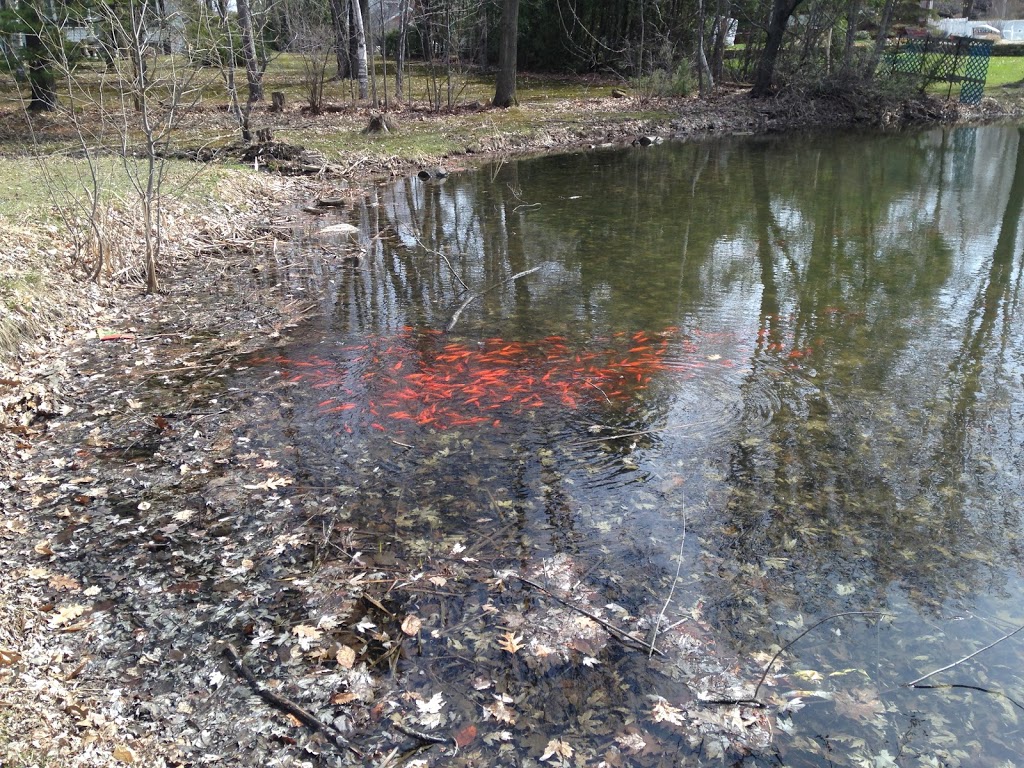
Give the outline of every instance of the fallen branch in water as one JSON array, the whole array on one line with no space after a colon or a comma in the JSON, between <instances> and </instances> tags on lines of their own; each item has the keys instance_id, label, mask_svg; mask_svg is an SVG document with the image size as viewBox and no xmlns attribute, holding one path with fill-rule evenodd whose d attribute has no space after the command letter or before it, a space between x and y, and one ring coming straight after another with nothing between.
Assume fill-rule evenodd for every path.
<instances>
[{"instance_id":1,"label":"fallen branch in water","mask_svg":"<svg viewBox=\"0 0 1024 768\"><path fill-rule=\"evenodd\" d=\"M1022 704L1007 694L1001 691L968 684L947 684L925 685L916 684L905 686L915 689L952 689L957 688L971 690L993 695L1004 698L1019 709L1024 710L1024 704Z\"/></svg>"},{"instance_id":2,"label":"fallen branch in water","mask_svg":"<svg viewBox=\"0 0 1024 768\"><path fill-rule=\"evenodd\" d=\"M454 327L462 313L472 302L493 290L537 271L542 267L538 266L518 273L505 280L490 286L482 291L470 296L458 307L445 329L446 332L450 332Z\"/></svg>"},{"instance_id":3,"label":"fallen branch in water","mask_svg":"<svg viewBox=\"0 0 1024 768\"><path fill-rule=\"evenodd\" d=\"M912 681L902 684L906 688L924 687L917 684L939 673L946 671L955 667L994 647L1002 642L1024 630L1024 624L1011 631L991 643L968 655L952 663L924 675Z\"/></svg>"},{"instance_id":4,"label":"fallen branch in water","mask_svg":"<svg viewBox=\"0 0 1024 768\"><path fill-rule=\"evenodd\" d=\"M661 650L649 645L643 640L636 638L615 626L606 620L570 602L563 599L543 586L531 580L520 575L514 577L528 585L544 593L564 606L581 614L591 619L607 630L610 634L624 644L635 649L663 656L666 655Z\"/></svg>"},{"instance_id":5,"label":"fallen branch in water","mask_svg":"<svg viewBox=\"0 0 1024 768\"><path fill-rule=\"evenodd\" d=\"M327 725L310 713L289 700L270 691L265 688L243 662L237 650L232 644L226 643L222 650L223 655L227 657L235 671L244 679L252 691L258 696L272 706L285 713L291 715L312 730L322 733L326 739L341 751L348 750L362 759L363 754L346 741L342 735L335 729Z\"/></svg>"}]
</instances>

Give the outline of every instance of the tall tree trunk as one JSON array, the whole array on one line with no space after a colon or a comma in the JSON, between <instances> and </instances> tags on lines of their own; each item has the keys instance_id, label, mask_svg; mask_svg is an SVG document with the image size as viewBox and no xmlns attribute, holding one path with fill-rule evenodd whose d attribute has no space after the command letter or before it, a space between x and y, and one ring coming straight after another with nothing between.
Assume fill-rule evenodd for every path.
<instances>
[{"instance_id":1,"label":"tall tree trunk","mask_svg":"<svg viewBox=\"0 0 1024 768\"><path fill-rule=\"evenodd\" d=\"M802 0L773 0L772 9L764 48L755 70L754 83L750 93L751 98L765 98L773 94L773 82L778 56L781 50L787 23Z\"/></svg>"},{"instance_id":2,"label":"tall tree trunk","mask_svg":"<svg viewBox=\"0 0 1024 768\"><path fill-rule=\"evenodd\" d=\"M355 45L355 74L358 84L360 99L368 99L368 79L367 58L366 37L361 8L358 0L352 0L350 4L351 10L352 28Z\"/></svg>"},{"instance_id":3,"label":"tall tree trunk","mask_svg":"<svg viewBox=\"0 0 1024 768\"><path fill-rule=\"evenodd\" d=\"M264 94L262 81L263 75L263 67L256 50L254 28L249 0L235 0L237 12L237 16L242 42L242 51L246 67L248 98L250 104L263 100Z\"/></svg>"},{"instance_id":4,"label":"tall tree trunk","mask_svg":"<svg viewBox=\"0 0 1024 768\"><path fill-rule=\"evenodd\" d=\"M714 87L714 79L705 53L705 11L704 0L698 0L698 45L697 49L699 70L699 92L702 98L708 97Z\"/></svg>"},{"instance_id":5,"label":"tall tree trunk","mask_svg":"<svg viewBox=\"0 0 1024 768\"><path fill-rule=\"evenodd\" d=\"M379 40L379 45L382 58L382 80L384 108L386 111L389 107L387 79L387 54L385 34L385 13L384 0L379 0L380 19Z\"/></svg>"},{"instance_id":6,"label":"tall tree trunk","mask_svg":"<svg viewBox=\"0 0 1024 768\"><path fill-rule=\"evenodd\" d=\"M497 107L506 108L517 103L516 90L518 22L519 0L503 0L503 4L501 20L501 35L499 51L499 60L495 96L492 103Z\"/></svg>"},{"instance_id":7,"label":"tall tree trunk","mask_svg":"<svg viewBox=\"0 0 1024 768\"><path fill-rule=\"evenodd\" d=\"M404 75L408 27L409 21L408 17L409 13L409 0L401 0L399 21L400 27L396 55L395 94L396 101L400 103L403 97L404 87Z\"/></svg>"},{"instance_id":8,"label":"tall tree trunk","mask_svg":"<svg viewBox=\"0 0 1024 768\"><path fill-rule=\"evenodd\" d=\"M334 43L336 63L336 70L335 79L340 80L349 76L351 71L351 63L349 57L349 47L348 43L349 37L347 0L330 0L330 6L334 36Z\"/></svg>"},{"instance_id":9,"label":"tall tree trunk","mask_svg":"<svg viewBox=\"0 0 1024 768\"><path fill-rule=\"evenodd\" d=\"M368 72L371 101L375 107L379 102L375 63L377 44L374 34L374 23L370 0L360 0L366 42L368 65Z\"/></svg>"},{"instance_id":10,"label":"tall tree trunk","mask_svg":"<svg viewBox=\"0 0 1024 768\"><path fill-rule=\"evenodd\" d=\"M845 76L852 73L853 69L853 55L855 51L855 36L857 29L857 23L859 18L862 5L862 0L849 0L847 7L846 18L847 21L844 45L842 69Z\"/></svg>"},{"instance_id":11,"label":"tall tree trunk","mask_svg":"<svg viewBox=\"0 0 1024 768\"><path fill-rule=\"evenodd\" d=\"M729 31L730 19L724 15L721 7L723 3L719 1L714 24L714 37L710 64L712 76L716 81L721 81L724 77L724 62L726 46L726 38Z\"/></svg>"},{"instance_id":12,"label":"tall tree trunk","mask_svg":"<svg viewBox=\"0 0 1024 768\"><path fill-rule=\"evenodd\" d=\"M896 0L886 0L882 15L882 17L876 37L874 49L866 65L865 76L869 78L873 78L879 64L886 45L889 29L896 4Z\"/></svg>"},{"instance_id":13,"label":"tall tree trunk","mask_svg":"<svg viewBox=\"0 0 1024 768\"><path fill-rule=\"evenodd\" d=\"M28 106L29 111L54 111L58 104L55 76L52 69L52 62L44 44L39 34L25 34L25 44L28 78L30 89L30 100Z\"/></svg>"}]
</instances>

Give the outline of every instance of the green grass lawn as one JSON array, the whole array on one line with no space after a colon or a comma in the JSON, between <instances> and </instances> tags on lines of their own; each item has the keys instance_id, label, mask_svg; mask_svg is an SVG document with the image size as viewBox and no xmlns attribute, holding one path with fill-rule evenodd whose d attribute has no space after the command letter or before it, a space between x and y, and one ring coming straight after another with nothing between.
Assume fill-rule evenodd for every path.
<instances>
[{"instance_id":1,"label":"green grass lawn","mask_svg":"<svg viewBox=\"0 0 1024 768\"><path fill-rule=\"evenodd\" d=\"M1007 85L1024 82L1024 57L1006 56L995 56L990 58L986 86L986 92L997 90Z\"/></svg>"}]
</instances>

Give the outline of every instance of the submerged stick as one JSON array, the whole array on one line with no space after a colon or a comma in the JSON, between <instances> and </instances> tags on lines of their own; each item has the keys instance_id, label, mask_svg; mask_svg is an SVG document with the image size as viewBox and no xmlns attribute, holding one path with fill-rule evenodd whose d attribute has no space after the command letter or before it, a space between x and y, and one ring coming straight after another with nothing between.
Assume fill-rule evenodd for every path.
<instances>
[{"instance_id":1,"label":"submerged stick","mask_svg":"<svg viewBox=\"0 0 1024 768\"><path fill-rule=\"evenodd\" d=\"M460 305L451 318L445 329L446 332L450 332L454 327L462 313L472 302L481 297L490 291L535 272L542 268L538 266L527 270L523 271L514 275L507 279L486 288L484 290L470 296Z\"/></svg>"},{"instance_id":2,"label":"submerged stick","mask_svg":"<svg viewBox=\"0 0 1024 768\"><path fill-rule=\"evenodd\" d=\"M680 576L686 539L686 527L687 519L684 513L683 520L683 527L682 534L678 556L677 569L667 598L660 612L656 618L650 638L650 645L648 659L652 656L656 649L656 643L661 622L672 600L676 586Z\"/></svg>"},{"instance_id":3,"label":"submerged stick","mask_svg":"<svg viewBox=\"0 0 1024 768\"><path fill-rule=\"evenodd\" d=\"M967 684L949 684L923 685L916 684L906 686L915 689L964 689L976 691L1000 697L1006 699L1014 706L1024 711L1024 705L1005 693L999 690L986 688L980 686Z\"/></svg>"},{"instance_id":4,"label":"submerged stick","mask_svg":"<svg viewBox=\"0 0 1024 768\"><path fill-rule=\"evenodd\" d=\"M254 693L275 708L294 717L307 727L323 734L325 738L341 751L349 750L358 757L363 758L362 753L354 747L335 729L327 725L310 713L293 702L266 689L244 663L235 647L230 643L226 643L222 650L223 655L227 657L235 671L243 678Z\"/></svg>"},{"instance_id":5,"label":"submerged stick","mask_svg":"<svg viewBox=\"0 0 1024 768\"><path fill-rule=\"evenodd\" d=\"M564 606L581 614L591 619L603 627L614 637L624 644L642 651L649 651L660 656L666 655L659 649L648 646L646 642L636 638L615 626L606 620L560 597L541 585L521 575L514 576L524 583L544 593Z\"/></svg>"}]
</instances>

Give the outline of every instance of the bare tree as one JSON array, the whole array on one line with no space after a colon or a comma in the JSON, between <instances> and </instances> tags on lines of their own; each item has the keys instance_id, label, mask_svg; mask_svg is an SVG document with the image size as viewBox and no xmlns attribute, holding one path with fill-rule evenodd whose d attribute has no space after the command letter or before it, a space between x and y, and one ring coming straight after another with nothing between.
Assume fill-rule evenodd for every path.
<instances>
[{"instance_id":1,"label":"bare tree","mask_svg":"<svg viewBox=\"0 0 1024 768\"><path fill-rule=\"evenodd\" d=\"M250 104L263 100L264 96L262 79L267 65L265 57L258 56L255 43L255 35L251 9L249 0L235 0L238 23L242 46L242 53L245 63L247 80L248 100Z\"/></svg>"},{"instance_id":2,"label":"bare tree","mask_svg":"<svg viewBox=\"0 0 1024 768\"><path fill-rule=\"evenodd\" d=\"M362 13L358 0L351 0L350 6L353 25L353 35L355 39L355 74L359 90L359 99L368 99L368 81L366 37Z\"/></svg>"},{"instance_id":3,"label":"bare tree","mask_svg":"<svg viewBox=\"0 0 1024 768\"><path fill-rule=\"evenodd\" d=\"M156 67L155 53L148 40L156 9L137 0L128 0L120 6L103 6L104 22L117 33L104 43L117 49L104 52L116 65L101 76L98 88L94 82L83 83L62 45L49 52L67 92L62 117L75 129L83 162L75 164L71 181L54 173L46 174L49 190L76 245L80 258L94 281L111 272L117 253L140 256L147 292L157 292L161 286L160 274L164 267L165 225L164 191L166 178L164 158L182 108L199 97L195 82L198 68L182 65L184 58L168 57ZM126 201L110 201L106 175L114 173L107 159L116 157L132 191L131 206L137 217L120 225L121 237L115 237L116 224L111 212Z\"/></svg>"},{"instance_id":4,"label":"bare tree","mask_svg":"<svg viewBox=\"0 0 1024 768\"><path fill-rule=\"evenodd\" d=\"M397 101L401 102L404 91L404 75L407 44L407 35L409 24L410 0L401 0L399 14L399 32L395 57L396 61L395 86L395 96Z\"/></svg>"},{"instance_id":5,"label":"bare tree","mask_svg":"<svg viewBox=\"0 0 1024 768\"><path fill-rule=\"evenodd\" d=\"M348 39L349 41L348 6L347 0L329 0L334 36L334 47L336 62L336 70L335 79L340 80L348 77L352 69L349 54Z\"/></svg>"}]
</instances>

